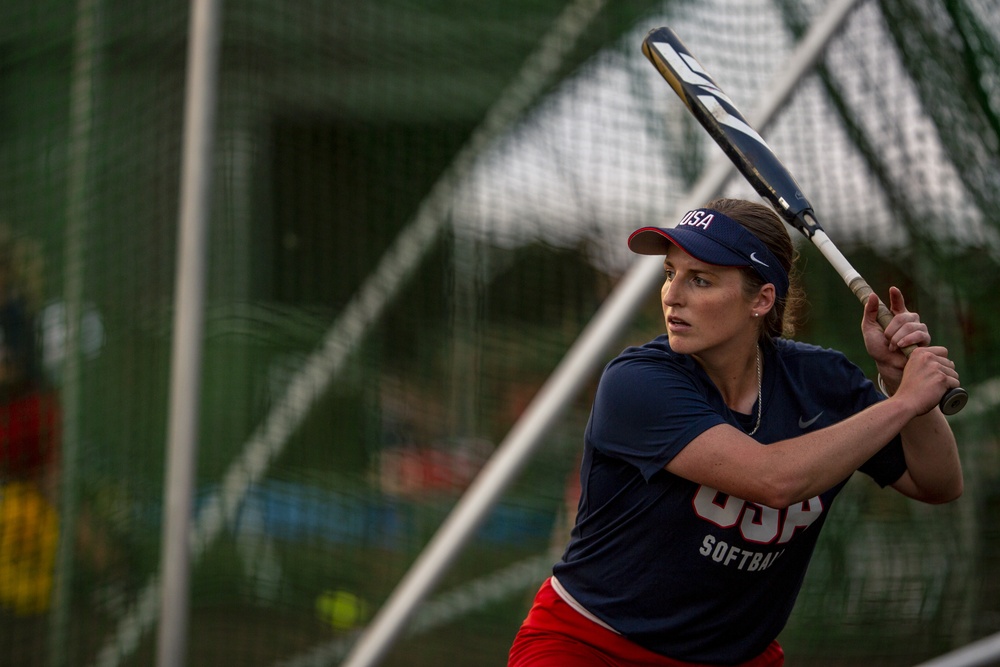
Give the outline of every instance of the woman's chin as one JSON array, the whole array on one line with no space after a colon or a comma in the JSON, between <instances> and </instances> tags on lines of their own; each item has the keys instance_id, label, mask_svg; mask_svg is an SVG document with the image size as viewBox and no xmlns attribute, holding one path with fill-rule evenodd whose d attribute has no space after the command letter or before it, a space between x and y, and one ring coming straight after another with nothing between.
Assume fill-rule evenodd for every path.
<instances>
[{"instance_id":1,"label":"woman's chin","mask_svg":"<svg viewBox=\"0 0 1000 667\"><path fill-rule=\"evenodd\" d=\"M672 351L681 354L690 354L692 347L690 339L681 334L668 330L668 340Z\"/></svg>"}]
</instances>

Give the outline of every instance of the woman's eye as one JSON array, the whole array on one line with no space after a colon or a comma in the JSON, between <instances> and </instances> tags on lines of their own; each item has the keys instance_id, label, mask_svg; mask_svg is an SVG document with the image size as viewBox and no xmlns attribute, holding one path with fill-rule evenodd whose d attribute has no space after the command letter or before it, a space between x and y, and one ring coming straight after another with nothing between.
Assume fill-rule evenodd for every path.
<instances>
[{"instance_id":1,"label":"woman's eye","mask_svg":"<svg viewBox=\"0 0 1000 667\"><path fill-rule=\"evenodd\" d=\"M703 287L710 285L709 281L701 277L696 277L692 280L696 286Z\"/></svg>"}]
</instances>

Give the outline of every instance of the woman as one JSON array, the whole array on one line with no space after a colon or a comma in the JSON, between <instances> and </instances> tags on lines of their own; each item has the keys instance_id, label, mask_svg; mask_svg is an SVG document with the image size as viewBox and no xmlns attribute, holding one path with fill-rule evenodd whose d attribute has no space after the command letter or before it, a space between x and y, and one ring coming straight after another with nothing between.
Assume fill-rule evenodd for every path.
<instances>
[{"instance_id":1,"label":"woman","mask_svg":"<svg viewBox=\"0 0 1000 667\"><path fill-rule=\"evenodd\" d=\"M660 294L667 333L641 347L627 349L607 366L599 384L585 437L578 516L565 553L542 588L510 651L511 667L594 665L783 665L783 652L776 639L790 614L823 523L834 499L855 469L909 497L928 503L950 502L962 493L963 481L955 439L937 404L946 391L960 384L946 349L931 345L927 327L906 307L899 289L889 290L893 320L883 333L877 322L878 299L873 294L863 308L862 332L885 396L841 353L792 341L794 311L801 302L801 292L790 278L796 250L780 220L767 205L723 198L687 214L675 228L643 228L630 235L629 246L635 253L664 255L665 280ZM900 350L917 345L909 359Z\"/></svg>"}]
</instances>

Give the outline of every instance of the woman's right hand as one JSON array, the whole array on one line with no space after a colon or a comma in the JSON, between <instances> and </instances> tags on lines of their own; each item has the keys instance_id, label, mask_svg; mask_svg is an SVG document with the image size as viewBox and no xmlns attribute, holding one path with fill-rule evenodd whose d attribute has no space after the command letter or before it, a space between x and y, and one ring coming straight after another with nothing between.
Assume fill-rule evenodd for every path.
<instances>
[{"instance_id":1,"label":"woman's right hand","mask_svg":"<svg viewBox=\"0 0 1000 667\"><path fill-rule=\"evenodd\" d=\"M958 372L953 361L949 359L947 349L941 346L916 347L908 358L904 367L901 382L893 398L907 400L912 404L916 414L921 415L933 410L947 391L960 385Z\"/></svg>"}]
</instances>

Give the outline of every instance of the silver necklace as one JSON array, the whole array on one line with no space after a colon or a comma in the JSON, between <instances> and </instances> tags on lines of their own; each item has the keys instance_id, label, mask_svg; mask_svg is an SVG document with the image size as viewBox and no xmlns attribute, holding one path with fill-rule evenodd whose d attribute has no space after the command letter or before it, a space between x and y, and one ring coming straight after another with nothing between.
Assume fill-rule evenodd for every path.
<instances>
[{"instance_id":1,"label":"silver necklace","mask_svg":"<svg viewBox=\"0 0 1000 667\"><path fill-rule=\"evenodd\" d=\"M756 349L757 386L757 420L753 430L748 432L750 436L754 435L760 427L762 418L762 366L760 350L759 344Z\"/></svg>"}]
</instances>

